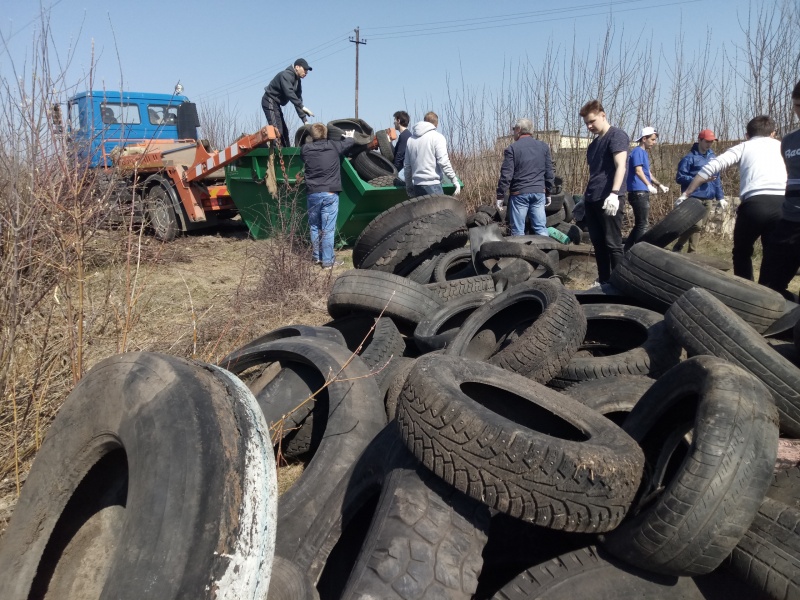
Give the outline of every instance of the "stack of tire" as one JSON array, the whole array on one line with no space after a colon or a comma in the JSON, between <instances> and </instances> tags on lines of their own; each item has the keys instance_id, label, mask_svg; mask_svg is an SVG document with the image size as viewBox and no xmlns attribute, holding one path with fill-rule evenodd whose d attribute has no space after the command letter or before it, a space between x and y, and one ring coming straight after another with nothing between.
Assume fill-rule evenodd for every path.
<instances>
[{"instance_id":1,"label":"stack of tire","mask_svg":"<svg viewBox=\"0 0 800 600\"><path fill-rule=\"evenodd\" d=\"M333 119L327 125L327 136L329 140L341 140L345 131L353 130L355 145L348 153L348 157L352 166L361 179L375 187L405 186L397 177L397 169L393 166L394 154L392 143L386 130L374 131L372 127L362 119L355 118ZM310 140L310 125L305 125L298 129L295 135L295 146L301 146Z\"/></svg>"},{"instance_id":2,"label":"stack of tire","mask_svg":"<svg viewBox=\"0 0 800 600\"><path fill-rule=\"evenodd\" d=\"M217 368L151 354L117 356L91 371L68 399L37 458L0 548L2 598L79 597L81 584L120 597L165 598L498 598L798 598L800 588L800 468L774 472L780 437L800 438L800 309L769 290L647 243L635 244L604 290L569 291L529 254L508 256L494 225L467 228L464 213L453 198L424 196L379 214L353 248L356 268L337 277L327 302L330 321L321 327L289 326L267 333L228 355ZM468 237L470 255L444 269L445 278L422 283L410 277L427 262L464 248ZM304 469L273 507L254 498L273 498L273 457Z\"/></svg>"}]
</instances>

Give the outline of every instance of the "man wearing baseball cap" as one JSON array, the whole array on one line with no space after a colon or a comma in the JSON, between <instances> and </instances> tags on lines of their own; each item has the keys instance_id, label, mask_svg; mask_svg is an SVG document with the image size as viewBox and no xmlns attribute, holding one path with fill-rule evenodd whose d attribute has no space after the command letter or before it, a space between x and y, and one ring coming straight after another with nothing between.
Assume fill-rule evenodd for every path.
<instances>
[{"instance_id":1,"label":"man wearing baseball cap","mask_svg":"<svg viewBox=\"0 0 800 600\"><path fill-rule=\"evenodd\" d=\"M734 275L753 280L752 256L755 242L760 238L765 243L780 220L787 179L787 172L781 152L781 143L776 138L776 124L769 115L760 115L750 120L746 127L746 140L729 149L703 166L676 202L676 204L690 196L703 184L723 170L734 165L739 165L741 202L736 211L736 222L734 227L732 256Z\"/></svg>"},{"instance_id":2,"label":"man wearing baseball cap","mask_svg":"<svg viewBox=\"0 0 800 600\"><path fill-rule=\"evenodd\" d=\"M291 146L287 125L282 114L281 107L291 102L295 107L298 116L305 124L309 116L314 116L313 112L304 106L302 98L302 88L301 81L312 69L304 58L299 58L291 65L276 75L265 89L261 104L268 123L277 129L281 137L280 144L285 147Z\"/></svg>"},{"instance_id":3,"label":"man wearing baseball cap","mask_svg":"<svg viewBox=\"0 0 800 600\"><path fill-rule=\"evenodd\" d=\"M626 176L627 180L628 200L634 214L635 223L627 238L624 247L625 252L638 241L647 230L648 224L650 193L657 193L659 189L665 193L669 191L668 187L657 180L651 171L648 152L657 142L658 134L654 127L648 126L642 128L637 147L632 150L629 156Z\"/></svg>"},{"instance_id":4,"label":"man wearing baseball cap","mask_svg":"<svg viewBox=\"0 0 800 600\"><path fill-rule=\"evenodd\" d=\"M673 247L673 251L680 252L688 240L688 252L693 253L697 251L701 233L706 223L711 210L718 204L723 210L727 207L727 203L724 199L721 183L718 176L713 176L709 181L700 186L692 193L692 197L700 199L706 208L703 218L681 235ZM705 165L716 156L711 147L717 138L711 129L703 129L698 135L698 140L692 147L689 153L680 161L675 180L681 187L683 193L694 178Z\"/></svg>"}]
</instances>

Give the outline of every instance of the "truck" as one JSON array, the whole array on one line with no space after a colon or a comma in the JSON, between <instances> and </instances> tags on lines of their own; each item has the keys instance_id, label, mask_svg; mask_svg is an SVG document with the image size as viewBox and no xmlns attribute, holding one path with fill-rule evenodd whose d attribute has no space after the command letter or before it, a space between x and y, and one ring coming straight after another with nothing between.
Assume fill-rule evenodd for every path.
<instances>
[{"instance_id":1,"label":"truck","mask_svg":"<svg viewBox=\"0 0 800 600\"><path fill-rule=\"evenodd\" d=\"M67 129L74 158L82 165L96 172L102 196L109 198L108 222L146 224L158 240L171 241L180 233L215 226L220 220L234 217L239 212L227 191L224 167L255 148L277 140L277 132L269 125L251 135L246 135L221 151L213 151L206 140L199 139L197 107L177 90L172 94L107 91L86 91L71 97L67 104Z\"/></svg>"}]
</instances>

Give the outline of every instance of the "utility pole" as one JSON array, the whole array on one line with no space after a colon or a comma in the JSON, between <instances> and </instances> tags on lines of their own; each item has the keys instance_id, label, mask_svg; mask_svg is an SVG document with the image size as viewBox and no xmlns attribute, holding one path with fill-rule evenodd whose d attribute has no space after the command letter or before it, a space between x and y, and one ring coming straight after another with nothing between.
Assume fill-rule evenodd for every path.
<instances>
[{"instance_id":1,"label":"utility pole","mask_svg":"<svg viewBox=\"0 0 800 600\"><path fill-rule=\"evenodd\" d=\"M360 39L359 34L360 27L356 27L354 30L355 34L355 38L351 37L350 36L349 41L355 44L356 51L355 56L356 60L355 61L355 118L358 118L358 100L359 78L359 45L368 43L366 40Z\"/></svg>"}]
</instances>

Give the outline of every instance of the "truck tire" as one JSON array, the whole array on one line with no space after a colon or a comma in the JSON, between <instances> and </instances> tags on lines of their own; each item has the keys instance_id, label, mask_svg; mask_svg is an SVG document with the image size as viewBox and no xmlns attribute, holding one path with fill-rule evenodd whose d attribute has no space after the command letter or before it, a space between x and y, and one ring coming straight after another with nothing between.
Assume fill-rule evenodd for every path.
<instances>
[{"instance_id":1,"label":"truck tire","mask_svg":"<svg viewBox=\"0 0 800 600\"><path fill-rule=\"evenodd\" d=\"M765 498L751 525L737 546L733 549L727 570L749 585L754 592L753 597L779 599L800 597L800 510L768 498Z\"/></svg>"},{"instance_id":2,"label":"truck tire","mask_svg":"<svg viewBox=\"0 0 800 600\"><path fill-rule=\"evenodd\" d=\"M365 181L369 181L380 177L389 175L393 177L397 177L397 171L391 161L385 158L380 154L369 150L365 150L354 155L351 159L351 164L361 179Z\"/></svg>"},{"instance_id":3,"label":"truck tire","mask_svg":"<svg viewBox=\"0 0 800 600\"><path fill-rule=\"evenodd\" d=\"M457 489L497 510L538 525L562 531L599 533L615 528L625 515L638 488L644 456L634 441L618 427L594 411L561 394L490 364L453 356L431 354L419 358L409 374L400 399L397 421L407 446L424 465Z\"/></svg>"},{"instance_id":4,"label":"truck tire","mask_svg":"<svg viewBox=\"0 0 800 600\"><path fill-rule=\"evenodd\" d=\"M551 387L563 388L582 381L620 375L642 375L656 379L680 361L682 349L669 333L660 314L643 308L611 304L590 304L581 306L587 321L587 330L578 352L565 367L550 383Z\"/></svg>"},{"instance_id":5,"label":"truck tire","mask_svg":"<svg viewBox=\"0 0 800 600\"><path fill-rule=\"evenodd\" d=\"M764 331L784 313L785 300L779 293L745 279L728 275L715 269L692 263L678 253L671 252L640 241L630 248L620 264L611 273L611 283L624 294L637 298L654 310L663 313L685 292L694 287L705 288L736 313L760 333Z\"/></svg>"},{"instance_id":6,"label":"truck tire","mask_svg":"<svg viewBox=\"0 0 800 600\"><path fill-rule=\"evenodd\" d=\"M161 185L155 185L148 192L145 203L145 212L147 225L153 233L156 239L165 242L173 241L179 232L179 226L177 217L168 191Z\"/></svg>"},{"instance_id":7,"label":"truck tire","mask_svg":"<svg viewBox=\"0 0 800 600\"><path fill-rule=\"evenodd\" d=\"M41 598L46 591L54 598L72 597L70 589L53 589L50 584L70 587L74 568L61 580L59 564L72 558L64 552L70 542L85 535L90 527L103 540L96 556L85 556L80 565L70 561L83 577L81 596L125 599L147 597L166 599L186 598L261 597L266 594L272 563L276 525L277 484L274 460L262 415L249 391L231 374L217 367L156 353L126 353L99 362L79 382L61 407L35 460L0 546L0 565L5 576L0 581L0 597L9 600L29 598L33 588ZM116 549L109 558L106 554L115 543Z\"/></svg>"},{"instance_id":8,"label":"truck tire","mask_svg":"<svg viewBox=\"0 0 800 600\"><path fill-rule=\"evenodd\" d=\"M586 318L574 295L553 280L531 280L497 295L493 300L477 309L466 319L444 354L484 360L541 383L547 383L567 365L586 334Z\"/></svg>"},{"instance_id":9,"label":"truck tire","mask_svg":"<svg viewBox=\"0 0 800 600\"><path fill-rule=\"evenodd\" d=\"M635 406L623 427L638 442L645 454L647 474L629 518L613 531L605 535L604 546L617 557L640 568L672 576L692 576L710 573L723 562L746 532L756 513L771 481L778 445L777 413L766 389L758 379L736 366L714 357L700 356L682 362L656 381Z\"/></svg>"},{"instance_id":10,"label":"truck tire","mask_svg":"<svg viewBox=\"0 0 800 600\"><path fill-rule=\"evenodd\" d=\"M800 370L780 355L744 321L707 291L695 288L680 297L667 312L665 322L671 334L686 348L690 355L711 355L725 360L742 368L755 376L768 388L779 413L781 433L793 438L800 438Z\"/></svg>"},{"instance_id":11,"label":"truck tire","mask_svg":"<svg viewBox=\"0 0 800 600\"><path fill-rule=\"evenodd\" d=\"M703 218L706 209L702 201L696 198L688 198L659 221L651 228L644 233L637 243L647 243L657 247L663 248L673 241L677 240L680 236Z\"/></svg>"},{"instance_id":12,"label":"truck tire","mask_svg":"<svg viewBox=\"0 0 800 600\"><path fill-rule=\"evenodd\" d=\"M389 161L393 163L395 158L394 149L388 134L385 130L379 130L375 133L380 154Z\"/></svg>"},{"instance_id":13,"label":"truck tire","mask_svg":"<svg viewBox=\"0 0 800 600\"><path fill-rule=\"evenodd\" d=\"M394 232L415 220L445 210L450 210L465 220L466 212L463 203L457 199L447 195L427 195L413 198L402 202L377 215L364 229L358 237L353 248L353 263L356 268L360 268L364 259L382 242Z\"/></svg>"},{"instance_id":14,"label":"truck tire","mask_svg":"<svg viewBox=\"0 0 800 600\"><path fill-rule=\"evenodd\" d=\"M327 302L328 312L334 318L341 317L354 312L366 312L376 315L383 314L405 324L414 326L426 316L439 308L443 303L436 294L425 287L400 276L378 271L354 269L343 273L335 281Z\"/></svg>"},{"instance_id":15,"label":"truck tire","mask_svg":"<svg viewBox=\"0 0 800 600\"><path fill-rule=\"evenodd\" d=\"M367 536L342 594L341 599L372 598L387 600L410 600L432 598L451 600L470 600L476 590L483 560L481 555L488 537L489 511L486 506L462 494L417 463L413 466L393 469L386 479Z\"/></svg>"}]
</instances>

